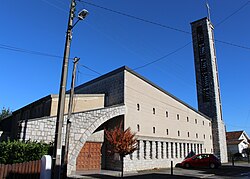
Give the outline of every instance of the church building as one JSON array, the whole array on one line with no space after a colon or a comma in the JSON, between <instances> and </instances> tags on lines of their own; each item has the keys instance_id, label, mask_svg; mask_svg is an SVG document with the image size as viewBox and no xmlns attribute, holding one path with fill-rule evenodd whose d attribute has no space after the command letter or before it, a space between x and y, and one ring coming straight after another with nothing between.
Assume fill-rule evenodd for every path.
<instances>
[{"instance_id":1,"label":"church building","mask_svg":"<svg viewBox=\"0 0 250 179\"><path fill-rule=\"evenodd\" d=\"M75 88L75 94L76 98L73 105L76 109L72 115L70 136L69 139L68 174L73 174L77 171L96 169L104 169L121 170L121 161L117 155L109 155L107 151L107 142L105 138L104 129L111 129L122 122L125 129L130 127L132 131L136 133L138 148L134 153L125 157L124 162L124 171L133 171L157 168L163 168L170 167L172 160L175 164L180 162L192 152L196 154L201 153L215 153L223 163L227 161L225 126L222 119L220 92L213 35L213 26L208 18L205 18L191 23L192 28L195 66L197 86L198 110L189 105L129 68L125 66L117 69L79 86ZM21 140L42 140L48 142L52 142L54 138L56 116L51 111L56 110L52 102L57 100L57 96L50 95L45 99L41 99L31 104L24 107L14 112L12 118L16 118L12 124L5 124L6 128L0 128L6 133L15 133L11 138L17 138ZM38 106L37 113L47 111L44 115L37 115L37 117L30 118L31 110ZM64 137L66 119L67 115L65 115L63 135Z\"/></svg>"}]
</instances>

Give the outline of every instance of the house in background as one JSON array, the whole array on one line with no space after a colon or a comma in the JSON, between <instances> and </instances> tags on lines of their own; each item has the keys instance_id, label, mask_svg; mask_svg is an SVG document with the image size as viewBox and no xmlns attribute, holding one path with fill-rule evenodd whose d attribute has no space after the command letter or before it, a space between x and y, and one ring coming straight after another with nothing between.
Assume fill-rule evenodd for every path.
<instances>
[{"instance_id":1,"label":"house in background","mask_svg":"<svg viewBox=\"0 0 250 179\"><path fill-rule=\"evenodd\" d=\"M236 153L242 153L243 149L248 148L250 139L246 132L244 131L233 131L231 132L226 132L227 146L228 152L228 156L229 156ZM244 154L243 155L244 157Z\"/></svg>"}]
</instances>

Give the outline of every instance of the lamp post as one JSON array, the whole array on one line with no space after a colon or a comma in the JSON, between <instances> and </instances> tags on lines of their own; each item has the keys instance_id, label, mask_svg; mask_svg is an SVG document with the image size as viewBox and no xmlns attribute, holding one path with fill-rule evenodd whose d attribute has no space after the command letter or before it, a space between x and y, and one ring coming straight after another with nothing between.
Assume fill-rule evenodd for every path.
<instances>
[{"instance_id":1,"label":"lamp post","mask_svg":"<svg viewBox=\"0 0 250 179\"><path fill-rule=\"evenodd\" d=\"M75 12L75 7L76 5L75 0L72 0L71 3L67 29L65 45L63 62L62 69L60 87L59 96L57 112L56 124L55 135L55 140L53 154L53 170L54 168L53 177L54 179L58 179L60 178L61 170L61 165L62 145L62 127L64 119L65 95L66 91L67 78L68 70L68 64L69 58L70 48L72 37L72 30L73 28L79 20L82 20L87 16L88 12L87 10L82 10L78 15L78 19L76 23L74 25L73 23Z\"/></svg>"}]
</instances>

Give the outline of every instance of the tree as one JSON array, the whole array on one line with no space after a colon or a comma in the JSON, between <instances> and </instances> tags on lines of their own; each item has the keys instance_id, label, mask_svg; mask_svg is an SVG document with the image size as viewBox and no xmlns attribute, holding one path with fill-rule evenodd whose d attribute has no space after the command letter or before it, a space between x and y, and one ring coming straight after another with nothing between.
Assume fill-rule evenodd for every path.
<instances>
[{"instance_id":1,"label":"tree","mask_svg":"<svg viewBox=\"0 0 250 179\"><path fill-rule=\"evenodd\" d=\"M250 163L250 159L249 161L250 155L250 146L248 146L248 148L243 149L242 153L245 153L246 154L248 159L248 163Z\"/></svg>"},{"instance_id":2,"label":"tree","mask_svg":"<svg viewBox=\"0 0 250 179\"><path fill-rule=\"evenodd\" d=\"M0 121L5 118L11 115L12 113L9 108L5 109L7 108L3 107L0 113Z\"/></svg>"},{"instance_id":3,"label":"tree","mask_svg":"<svg viewBox=\"0 0 250 179\"><path fill-rule=\"evenodd\" d=\"M105 129L106 138L110 145L111 145L111 149L107 151L113 154L117 152L120 156L122 168L121 171L121 177L123 177L123 161L125 156L129 154L132 154L138 147L137 143L137 139L135 136L136 133L131 132L131 130L132 129L128 128L125 130L124 131L122 127L122 123L121 121L120 125L115 127L114 129L110 130Z\"/></svg>"}]
</instances>

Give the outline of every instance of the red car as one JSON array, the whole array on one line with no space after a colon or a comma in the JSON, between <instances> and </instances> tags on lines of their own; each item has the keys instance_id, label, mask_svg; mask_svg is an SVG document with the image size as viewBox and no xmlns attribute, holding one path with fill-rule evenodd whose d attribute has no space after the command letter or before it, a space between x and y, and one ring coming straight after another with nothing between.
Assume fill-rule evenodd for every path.
<instances>
[{"instance_id":1,"label":"red car","mask_svg":"<svg viewBox=\"0 0 250 179\"><path fill-rule=\"evenodd\" d=\"M212 154L198 154L184 160L181 164L181 166L186 168L195 167L202 167L217 168L222 165L221 164L220 160L214 155Z\"/></svg>"}]
</instances>

